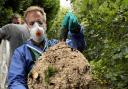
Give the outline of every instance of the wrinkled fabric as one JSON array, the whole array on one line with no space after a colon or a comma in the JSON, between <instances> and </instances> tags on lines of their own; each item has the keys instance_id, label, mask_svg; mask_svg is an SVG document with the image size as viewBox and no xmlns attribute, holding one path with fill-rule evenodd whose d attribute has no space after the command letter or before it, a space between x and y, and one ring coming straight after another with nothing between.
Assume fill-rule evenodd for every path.
<instances>
[{"instance_id":1,"label":"wrinkled fabric","mask_svg":"<svg viewBox=\"0 0 128 89\"><path fill-rule=\"evenodd\" d=\"M15 49L21 45L26 41L29 39L30 35L30 33L28 29L25 25L15 24L8 24L6 25L1 28L0 29L0 41L3 40L8 40L10 43L10 55L12 55Z\"/></svg>"},{"instance_id":2,"label":"wrinkled fabric","mask_svg":"<svg viewBox=\"0 0 128 89\"><path fill-rule=\"evenodd\" d=\"M29 39L30 35L30 34L26 26L24 25L10 24L8 24L6 25L1 28L0 29L0 43L1 47L0 60L0 89L6 89L5 83L7 74L8 72L8 67L10 63L10 58L12 55L15 49L21 45L28 39Z\"/></svg>"},{"instance_id":3,"label":"wrinkled fabric","mask_svg":"<svg viewBox=\"0 0 128 89\"><path fill-rule=\"evenodd\" d=\"M7 89L6 79L7 79L8 66L10 57L10 43L6 40L2 40L0 47L0 89Z\"/></svg>"}]
</instances>

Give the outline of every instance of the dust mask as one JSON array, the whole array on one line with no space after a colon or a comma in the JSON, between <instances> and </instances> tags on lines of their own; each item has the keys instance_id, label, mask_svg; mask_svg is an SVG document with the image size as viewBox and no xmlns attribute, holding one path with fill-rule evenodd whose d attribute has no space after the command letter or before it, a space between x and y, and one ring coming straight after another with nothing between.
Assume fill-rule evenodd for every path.
<instances>
[{"instance_id":1,"label":"dust mask","mask_svg":"<svg viewBox=\"0 0 128 89\"><path fill-rule=\"evenodd\" d=\"M35 42L39 43L45 39L45 29L42 27L38 25L39 24L35 22L33 26L30 30L31 40L32 38Z\"/></svg>"}]
</instances>

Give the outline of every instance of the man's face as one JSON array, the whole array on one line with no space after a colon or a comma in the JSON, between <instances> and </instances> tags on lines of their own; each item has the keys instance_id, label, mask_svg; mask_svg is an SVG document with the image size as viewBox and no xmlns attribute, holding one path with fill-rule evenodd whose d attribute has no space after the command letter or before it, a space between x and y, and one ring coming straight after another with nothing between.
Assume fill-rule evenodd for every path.
<instances>
[{"instance_id":1,"label":"man's face","mask_svg":"<svg viewBox=\"0 0 128 89\"><path fill-rule=\"evenodd\" d=\"M17 24L21 24L21 18L13 18L12 23Z\"/></svg>"},{"instance_id":2,"label":"man's face","mask_svg":"<svg viewBox=\"0 0 128 89\"><path fill-rule=\"evenodd\" d=\"M44 26L42 25L46 23L42 20L44 19L42 14L40 13L42 12L36 11L31 11L30 13L29 11L26 17L26 22L29 28L31 28L34 24L35 22L38 23L39 26Z\"/></svg>"}]
</instances>

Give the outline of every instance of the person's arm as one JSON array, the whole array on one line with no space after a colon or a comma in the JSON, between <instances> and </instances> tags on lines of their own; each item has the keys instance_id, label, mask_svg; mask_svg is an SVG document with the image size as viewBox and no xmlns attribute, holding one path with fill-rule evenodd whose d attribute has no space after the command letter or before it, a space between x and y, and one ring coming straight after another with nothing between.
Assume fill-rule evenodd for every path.
<instances>
[{"instance_id":1,"label":"person's arm","mask_svg":"<svg viewBox=\"0 0 128 89\"><path fill-rule=\"evenodd\" d=\"M5 35L5 31L1 29L3 28L0 28L0 29L0 45L2 41L2 39L3 39Z\"/></svg>"},{"instance_id":2,"label":"person's arm","mask_svg":"<svg viewBox=\"0 0 128 89\"><path fill-rule=\"evenodd\" d=\"M62 23L61 36L60 34L61 41L66 41L66 42L70 47L78 50L82 52L86 47L86 43L84 39L84 35L82 30L83 30L79 24L77 18L72 12L68 12L64 18L63 22ZM68 35L70 37L71 38L67 39ZM69 33L71 34L68 34Z\"/></svg>"},{"instance_id":3,"label":"person's arm","mask_svg":"<svg viewBox=\"0 0 128 89\"><path fill-rule=\"evenodd\" d=\"M9 28L10 24L6 25L1 28L0 29L0 44L3 39L8 39L9 37L10 30L9 32L10 29Z\"/></svg>"},{"instance_id":4,"label":"person's arm","mask_svg":"<svg viewBox=\"0 0 128 89\"><path fill-rule=\"evenodd\" d=\"M62 41L66 41L69 28L68 30L68 27L69 22L68 24L69 20L70 17L68 13L64 16L64 19L62 23L61 28L60 40Z\"/></svg>"},{"instance_id":5,"label":"person's arm","mask_svg":"<svg viewBox=\"0 0 128 89\"><path fill-rule=\"evenodd\" d=\"M17 49L16 49L13 56L12 55L12 60L9 68L8 79L8 89L28 89L27 84L27 78L26 69L25 71L26 67L26 62L24 57L22 53L21 55L21 52Z\"/></svg>"}]
</instances>

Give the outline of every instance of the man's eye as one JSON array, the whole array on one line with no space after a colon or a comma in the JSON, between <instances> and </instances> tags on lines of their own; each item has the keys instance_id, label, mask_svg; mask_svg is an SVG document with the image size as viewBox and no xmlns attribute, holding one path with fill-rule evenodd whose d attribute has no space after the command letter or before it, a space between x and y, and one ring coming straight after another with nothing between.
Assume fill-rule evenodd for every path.
<instances>
[{"instance_id":1,"label":"man's eye","mask_svg":"<svg viewBox=\"0 0 128 89\"><path fill-rule=\"evenodd\" d=\"M33 26L35 22L30 22L29 24L32 26L32 24Z\"/></svg>"},{"instance_id":2,"label":"man's eye","mask_svg":"<svg viewBox=\"0 0 128 89\"><path fill-rule=\"evenodd\" d=\"M29 25L33 26L35 23L36 22L39 24L37 25L43 25L43 22L42 21L32 21L34 22L30 22Z\"/></svg>"},{"instance_id":3,"label":"man's eye","mask_svg":"<svg viewBox=\"0 0 128 89\"><path fill-rule=\"evenodd\" d=\"M37 21L40 26L41 24L42 26L43 22L39 21Z\"/></svg>"}]
</instances>

